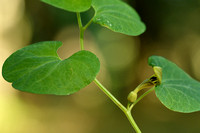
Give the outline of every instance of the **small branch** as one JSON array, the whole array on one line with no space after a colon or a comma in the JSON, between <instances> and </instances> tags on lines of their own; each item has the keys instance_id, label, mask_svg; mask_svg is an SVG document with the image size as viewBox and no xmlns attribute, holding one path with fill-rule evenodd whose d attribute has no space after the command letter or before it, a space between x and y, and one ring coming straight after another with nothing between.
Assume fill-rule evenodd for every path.
<instances>
[{"instance_id":1,"label":"small branch","mask_svg":"<svg viewBox=\"0 0 200 133\"><path fill-rule=\"evenodd\" d=\"M94 82L107 96L121 109L124 113L132 126L136 132L137 133L141 133L140 129L139 128L133 118L130 111L129 109L128 111L129 107L126 108L113 96L101 83L95 78Z\"/></svg>"},{"instance_id":2,"label":"small branch","mask_svg":"<svg viewBox=\"0 0 200 133\"><path fill-rule=\"evenodd\" d=\"M107 95L119 108L125 113L127 110L114 96L98 81L95 77L94 83Z\"/></svg>"},{"instance_id":3,"label":"small branch","mask_svg":"<svg viewBox=\"0 0 200 133\"><path fill-rule=\"evenodd\" d=\"M142 99L151 92L155 89L154 87L152 88L147 91L142 95L129 107L129 111L131 111L134 106Z\"/></svg>"},{"instance_id":4,"label":"small branch","mask_svg":"<svg viewBox=\"0 0 200 133\"><path fill-rule=\"evenodd\" d=\"M80 13L77 13L77 18L80 32L80 44L81 50L84 50L84 45L83 41L84 37L84 30L82 24Z\"/></svg>"},{"instance_id":5,"label":"small branch","mask_svg":"<svg viewBox=\"0 0 200 133\"><path fill-rule=\"evenodd\" d=\"M83 43L84 37L84 32L89 26L93 21L94 15L93 18L83 27L81 19L81 16L79 12L77 12L77 18L80 32L80 44L81 50L84 50L84 41Z\"/></svg>"},{"instance_id":6,"label":"small branch","mask_svg":"<svg viewBox=\"0 0 200 133\"><path fill-rule=\"evenodd\" d=\"M79 12L75 13L77 14L77 17L79 29L81 29L83 27L82 24L81 17Z\"/></svg>"},{"instance_id":7,"label":"small branch","mask_svg":"<svg viewBox=\"0 0 200 133\"><path fill-rule=\"evenodd\" d=\"M90 25L93 21L94 15L91 20L83 27L83 30L86 30Z\"/></svg>"}]
</instances>

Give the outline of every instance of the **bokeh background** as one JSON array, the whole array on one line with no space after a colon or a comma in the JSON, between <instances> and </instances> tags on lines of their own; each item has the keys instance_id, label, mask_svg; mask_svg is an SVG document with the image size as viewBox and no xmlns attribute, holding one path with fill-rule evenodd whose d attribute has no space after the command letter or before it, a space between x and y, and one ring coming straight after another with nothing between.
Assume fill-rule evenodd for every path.
<instances>
[{"instance_id":1,"label":"bokeh background","mask_svg":"<svg viewBox=\"0 0 200 133\"><path fill-rule=\"evenodd\" d=\"M173 61L188 73L195 79L200 80L200 0L125 0L137 10L147 27L146 32L138 37L127 36L117 33L112 32L93 23L85 34L85 46L87 50L90 50L97 54L101 61L101 71L97 78L126 106L126 98L129 92L145 79L153 74L152 68L148 66L147 61L148 57L152 55L161 55ZM72 95L68 96L40 95L21 92L12 88L10 83L6 82L0 75L0 133L133 133L134 131L123 113L92 83L87 87ZM40 41L55 40L63 41L63 46L58 50L59 54L63 59L68 57L75 52L79 50L79 33L75 14L58 9L45 4L37 0L0 0L0 68L2 68L3 63L10 54L23 47ZM152 92L133 108L133 116L141 130L145 133L200 133L200 112L186 114L174 112L169 110L162 105L156 97ZM82 14L86 23L93 14L92 9L87 12Z\"/></svg>"}]
</instances>

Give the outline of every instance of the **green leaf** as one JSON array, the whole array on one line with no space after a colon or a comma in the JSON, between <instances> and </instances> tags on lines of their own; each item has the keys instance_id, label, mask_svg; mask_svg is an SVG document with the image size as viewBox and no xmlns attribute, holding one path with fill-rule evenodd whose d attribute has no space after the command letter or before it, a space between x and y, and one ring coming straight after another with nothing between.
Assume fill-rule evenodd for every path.
<instances>
[{"instance_id":1,"label":"green leaf","mask_svg":"<svg viewBox=\"0 0 200 133\"><path fill-rule=\"evenodd\" d=\"M158 66L162 68L162 80L160 85L157 85L155 89L156 95L161 102L168 108L174 111L186 113L198 111L200 111L200 82L197 81L192 78L175 64L162 57L158 56L151 56L148 61L150 66Z\"/></svg>"},{"instance_id":2,"label":"green leaf","mask_svg":"<svg viewBox=\"0 0 200 133\"><path fill-rule=\"evenodd\" d=\"M41 0L41 1L53 6L58 8L63 9L67 11L74 12L82 12L88 10L91 6L91 4L92 0Z\"/></svg>"},{"instance_id":3,"label":"green leaf","mask_svg":"<svg viewBox=\"0 0 200 133\"><path fill-rule=\"evenodd\" d=\"M121 33L128 35L131 35L136 36L142 34L145 30L146 29L144 24L141 20L139 16L135 10L127 4L123 2L120 0L93 0L92 3L92 5L95 11L95 17L93 18L93 22L97 23L113 31Z\"/></svg>"},{"instance_id":4,"label":"green leaf","mask_svg":"<svg viewBox=\"0 0 200 133\"><path fill-rule=\"evenodd\" d=\"M57 54L57 49L63 44L60 42L49 41L51 42L41 42L36 44L30 45L17 51L10 56L4 63L2 72L4 79L8 81L8 82L12 82L13 87L19 90L33 93L42 94L68 95L78 91L86 86L92 82L95 78L100 68L100 64L98 58L92 53L88 51L80 51L74 54L70 57L64 60L60 59Z\"/></svg>"}]
</instances>

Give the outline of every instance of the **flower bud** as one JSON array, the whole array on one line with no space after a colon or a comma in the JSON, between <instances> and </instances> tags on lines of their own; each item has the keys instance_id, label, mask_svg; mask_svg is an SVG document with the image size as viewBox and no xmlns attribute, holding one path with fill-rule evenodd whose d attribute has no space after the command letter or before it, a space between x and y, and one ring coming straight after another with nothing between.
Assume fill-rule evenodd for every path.
<instances>
[{"instance_id":1,"label":"flower bud","mask_svg":"<svg viewBox=\"0 0 200 133\"><path fill-rule=\"evenodd\" d=\"M134 102L137 100L137 93L133 91L131 91L128 96L127 98L129 102L133 103Z\"/></svg>"}]
</instances>

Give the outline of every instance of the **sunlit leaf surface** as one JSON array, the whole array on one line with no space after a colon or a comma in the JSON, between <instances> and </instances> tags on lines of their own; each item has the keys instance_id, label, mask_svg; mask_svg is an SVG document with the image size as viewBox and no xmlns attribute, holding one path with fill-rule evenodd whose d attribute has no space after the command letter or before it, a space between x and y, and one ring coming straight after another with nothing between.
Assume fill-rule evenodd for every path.
<instances>
[{"instance_id":1,"label":"sunlit leaf surface","mask_svg":"<svg viewBox=\"0 0 200 133\"><path fill-rule=\"evenodd\" d=\"M34 93L43 94L47 94L66 95L71 94L77 91L91 83L94 79L99 71L100 67L100 64L98 59L95 55L88 51L80 51L74 54L70 57L64 60L60 59L57 54L57 49L63 44L60 42L56 42L50 41L52 42L41 42L36 44L30 45L17 51L10 56L5 62L3 66L3 71L2 69L3 76L8 82L12 82L13 87L19 90Z\"/></svg>"},{"instance_id":2,"label":"sunlit leaf surface","mask_svg":"<svg viewBox=\"0 0 200 133\"><path fill-rule=\"evenodd\" d=\"M93 0L92 3L92 5L95 11L95 16L93 20L94 22L99 24L113 31L121 33L128 35L131 35L136 36L142 34L145 30L145 26L143 22L141 20L139 16L135 10L127 4L120 0Z\"/></svg>"}]
</instances>

